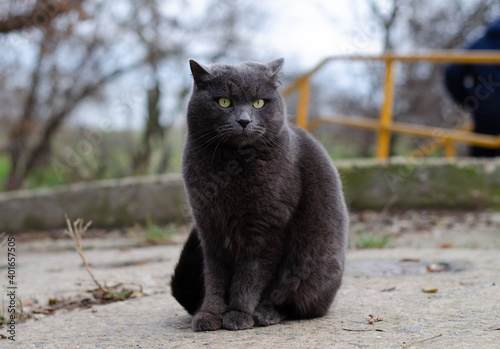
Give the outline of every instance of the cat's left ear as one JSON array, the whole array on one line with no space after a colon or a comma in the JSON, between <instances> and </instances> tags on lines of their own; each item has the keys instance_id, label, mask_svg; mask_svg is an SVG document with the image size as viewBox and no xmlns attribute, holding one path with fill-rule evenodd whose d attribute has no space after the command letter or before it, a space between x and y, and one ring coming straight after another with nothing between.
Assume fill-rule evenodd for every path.
<instances>
[{"instance_id":1,"label":"cat's left ear","mask_svg":"<svg viewBox=\"0 0 500 349\"><path fill-rule=\"evenodd\" d=\"M281 75L281 70L283 66L284 62L284 58L280 58L267 63L266 62L266 66L269 72L269 77L273 80L277 81Z\"/></svg>"}]
</instances>

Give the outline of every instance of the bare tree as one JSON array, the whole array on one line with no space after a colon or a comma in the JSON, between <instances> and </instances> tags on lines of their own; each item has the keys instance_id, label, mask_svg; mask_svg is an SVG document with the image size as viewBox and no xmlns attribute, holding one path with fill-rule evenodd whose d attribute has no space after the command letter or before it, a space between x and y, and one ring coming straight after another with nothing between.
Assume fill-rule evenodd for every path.
<instances>
[{"instance_id":1,"label":"bare tree","mask_svg":"<svg viewBox=\"0 0 500 349\"><path fill-rule=\"evenodd\" d=\"M28 29L34 26L45 26L57 16L73 10L81 10L81 6L84 0L61 0L57 1L53 0L36 0L36 1L31 9L21 14L14 15L3 18L0 17L0 33L5 33L19 30Z\"/></svg>"},{"instance_id":2,"label":"bare tree","mask_svg":"<svg viewBox=\"0 0 500 349\"><path fill-rule=\"evenodd\" d=\"M99 15L104 5L96 1L94 4L89 5L85 11L81 7L74 11L69 11L36 27L37 32L32 46L36 51L36 59L31 66L30 82L25 94L24 107L10 131L7 149L10 155L11 163L6 189L10 190L19 188L28 174L38 166L46 166L52 138L64 121L85 98L95 95L106 83L142 65L143 61L142 56L132 62L118 62L110 68L109 61L117 44L102 34L103 18ZM79 31L78 24L87 21L95 21L94 29L89 32ZM41 6L39 0L35 6Z\"/></svg>"},{"instance_id":3,"label":"bare tree","mask_svg":"<svg viewBox=\"0 0 500 349\"><path fill-rule=\"evenodd\" d=\"M139 8L147 9L150 17L148 23L143 23L140 21L135 21L137 34L145 45L147 49L146 63L151 73L152 85L147 91L146 122L141 143L137 152L133 157L133 171L140 174L147 173L148 168L154 143L159 143L161 147L165 138L165 133L169 126L163 126L160 122L161 111L160 107L161 87L159 72L159 67L163 59L174 54L179 54L181 50L176 48L172 49L161 45L161 26L167 23L172 26L178 27L178 23L175 20L161 16L159 12L159 3L155 0L143 0L135 3L136 13L138 13ZM151 32L148 38L146 34L147 30Z\"/></svg>"},{"instance_id":4,"label":"bare tree","mask_svg":"<svg viewBox=\"0 0 500 349\"><path fill-rule=\"evenodd\" d=\"M20 189L29 173L47 167L54 136L71 114L88 98L106 98L105 89L111 81L117 81L128 73L133 73L141 79L147 75L151 83L147 86L143 84L140 93L146 97L145 125L142 140L130 160L137 173L150 172L152 151L159 148L162 153L161 170L168 165L168 149L165 136L173 118L168 116L162 102L168 94L179 106L189 90L187 86L173 86L170 81L179 80L180 62L185 66L187 57L193 54L206 56L208 61L238 55L243 40L239 40L240 26L255 17L246 14L251 2L241 0L237 2L218 0L207 1L206 12L193 15L189 8L199 6L198 2L177 0L171 3L154 0L125 1L81 0L53 1L49 0L35 0L12 5L0 18L0 27L8 37L0 37L0 47L8 48L9 55L1 55L0 76L0 96L2 124L9 126L7 141L1 146L10 158L10 170L6 189ZM20 42L27 48L22 54L14 49ZM42 21L41 10L48 15ZM98 166L101 173L104 167Z\"/></svg>"},{"instance_id":5,"label":"bare tree","mask_svg":"<svg viewBox=\"0 0 500 349\"><path fill-rule=\"evenodd\" d=\"M437 2L429 0L368 0L368 22L376 24L379 39L383 50L419 51L427 49L450 49L463 47L473 36L477 36L485 25L500 8L498 1L492 0L469 1L465 0L451 0L444 2ZM396 92L394 110L394 120L444 127L457 127L464 122L464 114L454 107L443 89L441 65L420 62L411 64L398 64L396 72ZM364 116L377 117L381 102L380 93L383 87L383 71L380 64L366 63L366 76L370 92L364 96L354 93L339 93L331 103L336 112L352 115L354 110ZM364 155L368 154L368 145L373 143L373 134L366 133L359 138L371 140L366 145ZM414 140L416 146L422 140ZM401 137L393 137L395 141ZM360 99L366 103L359 103Z\"/></svg>"},{"instance_id":6,"label":"bare tree","mask_svg":"<svg viewBox=\"0 0 500 349\"><path fill-rule=\"evenodd\" d=\"M400 48L412 47L419 50L426 49L449 49L462 48L473 36L477 36L491 18L493 13L500 8L498 1L490 0L481 0L472 2L461 0L453 0L440 4L427 0L422 1L408 0L405 11L402 15L404 24L398 28L400 37L404 37L407 43L400 43ZM467 122L468 116L455 106L445 91L443 84L442 65L421 62L412 64L401 64L398 76L398 85L395 108L395 118L404 121L441 127L456 128ZM422 140L414 140L415 145L421 144Z\"/></svg>"},{"instance_id":7,"label":"bare tree","mask_svg":"<svg viewBox=\"0 0 500 349\"><path fill-rule=\"evenodd\" d=\"M391 36L397 19L401 4L401 0L391 0L389 5L390 7L388 11L384 12L381 8L380 4L375 0L368 0L368 4L370 9L371 14L374 20L379 24L382 29L383 33L383 47L384 51L388 50L392 50L394 47Z\"/></svg>"},{"instance_id":8,"label":"bare tree","mask_svg":"<svg viewBox=\"0 0 500 349\"><path fill-rule=\"evenodd\" d=\"M186 65L186 55L193 50L192 45L187 45L186 41L201 45L202 54L208 62L213 62L228 58L240 58L246 55L250 50L242 33L241 26L248 30L255 30L258 16L262 16L260 12L248 9L252 4L248 1L238 1L214 0L207 2L206 9L208 13L184 23L178 16L165 14L161 10L161 2L157 0L142 0L134 3L137 14L140 10L148 12L148 21L143 23L138 19L133 21L135 31L147 49L146 63L152 82L147 91L146 119L141 141L133 158L132 168L135 173L144 174L151 170L152 153L156 149L160 150L160 162L155 172L163 172L167 169L170 152L166 135L169 131L171 124L162 120L162 116L171 111L163 110L160 101L168 95L162 91L173 87L168 85L168 79L161 79L160 72L167 63L176 62L180 65ZM170 93L170 97L183 102L189 91L191 83L189 82L174 94ZM175 31L183 33L175 39L168 34ZM219 9L215 14L213 8ZM182 108L184 103L178 103Z\"/></svg>"}]
</instances>

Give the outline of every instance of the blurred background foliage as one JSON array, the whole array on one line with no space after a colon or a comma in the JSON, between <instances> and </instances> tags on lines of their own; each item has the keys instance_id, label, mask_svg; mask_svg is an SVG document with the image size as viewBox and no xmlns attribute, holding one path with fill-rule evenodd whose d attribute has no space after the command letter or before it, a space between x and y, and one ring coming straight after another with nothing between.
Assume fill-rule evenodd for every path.
<instances>
[{"instance_id":1,"label":"blurred background foliage","mask_svg":"<svg viewBox=\"0 0 500 349\"><path fill-rule=\"evenodd\" d=\"M235 62L247 60L270 60L284 55L287 60L285 83L312 66L294 57L288 57L273 44L277 41L292 42L297 39L287 33L294 24L292 19L272 33L268 31L269 23L283 23L281 7L315 7L334 32L340 18L333 3L319 0L308 2L274 0L260 4L247 0L15 0L0 2L0 151L0 182L3 190L52 186L80 181L179 171L184 135L183 120L192 82L186 60L195 58L203 62ZM312 25L301 24L304 31L312 30L308 39L332 54L362 53L387 50L410 52L415 50L460 48L468 41L480 34L486 23L500 14L500 3L496 0L355 0L348 7L352 21L341 28L347 40L324 42L329 33L315 33ZM336 64L313 80L311 116L336 114L378 117L382 94L383 67L376 62ZM453 105L444 92L439 65L417 63L398 66L396 89L395 120L455 128L469 117ZM371 132L329 126L317 130L316 135L334 158L372 157L374 136ZM422 140L395 138L393 154L403 154ZM289 110L293 119L295 99L291 98Z\"/></svg>"}]
</instances>

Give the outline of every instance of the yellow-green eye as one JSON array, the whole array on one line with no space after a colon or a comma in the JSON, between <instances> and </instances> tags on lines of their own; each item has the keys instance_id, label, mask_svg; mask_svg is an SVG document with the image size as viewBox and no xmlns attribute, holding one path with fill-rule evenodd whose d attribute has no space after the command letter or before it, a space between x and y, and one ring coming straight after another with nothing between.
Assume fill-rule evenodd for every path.
<instances>
[{"instance_id":1,"label":"yellow-green eye","mask_svg":"<svg viewBox=\"0 0 500 349\"><path fill-rule=\"evenodd\" d=\"M253 102L253 107L257 109L259 109L263 107L265 103L263 99L258 99Z\"/></svg>"},{"instance_id":2,"label":"yellow-green eye","mask_svg":"<svg viewBox=\"0 0 500 349\"><path fill-rule=\"evenodd\" d=\"M220 97L219 102L218 100L220 106L224 108L228 108L231 104L231 100L228 98L223 98L225 97L221 98Z\"/></svg>"}]
</instances>

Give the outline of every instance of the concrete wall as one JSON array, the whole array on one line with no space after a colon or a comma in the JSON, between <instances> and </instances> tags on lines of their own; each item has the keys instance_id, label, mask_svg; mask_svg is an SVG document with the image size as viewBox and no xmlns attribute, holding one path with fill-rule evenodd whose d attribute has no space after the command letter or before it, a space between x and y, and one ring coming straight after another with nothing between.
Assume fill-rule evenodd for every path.
<instances>
[{"instance_id":1,"label":"concrete wall","mask_svg":"<svg viewBox=\"0 0 500 349\"><path fill-rule=\"evenodd\" d=\"M186 205L184 188L180 175L161 175L100 181L63 186L55 188L12 192L0 194L0 232L11 232L23 229L52 229L65 226L64 215L68 214L71 219L81 218L94 221L93 225L102 227L131 225L137 222L142 222L149 217L155 222L183 221L188 219L189 210ZM391 159L390 163L382 164L376 160L337 162L344 184L346 198L351 209L381 209L386 206L409 208L427 208L468 209L485 208L500 209L500 161L466 160L450 161L443 159L414 160L410 159Z\"/></svg>"},{"instance_id":2,"label":"concrete wall","mask_svg":"<svg viewBox=\"0 0 500 349\"><path fill-rule=\"evenodd\" d=\"M438 158L432 159L414 159L398 158L386 164L381 164L376 161L350 162L337 163L343 179L347 199L352 209L380 209L388 205L405 208L426 208L469 209L488 208L500 210L500 159L491 161L475 159L450 160Z\"/></svg>"},{"instance_id":3,"label":"concrete wall","mask_svg":"<svg viewBox=\"0 0 500 349\"><path fill-rule=\"evenodd\" d=\"M19 191L0 194L0 232L8 232L23 229L51 229L65 226L64 214L67 214L70 219L82 218L86 221L93 220L93 226L107 227L112 226L125 226L144 221L149 216L154 222L167 221L182 221L189 211L185 203L185 194L181 175L165 175L163 176L154 176L129 178L82 183L54 188L25 191Z\"/></svg>"}]
</instances>

